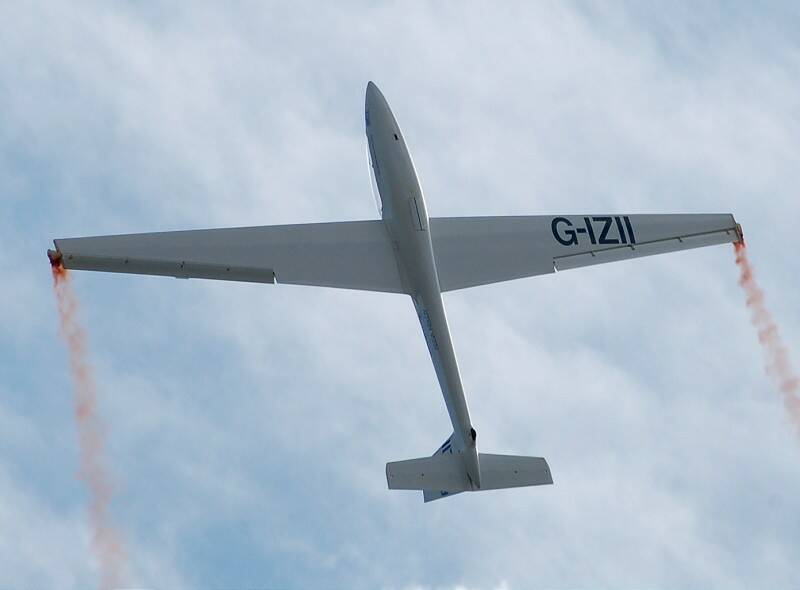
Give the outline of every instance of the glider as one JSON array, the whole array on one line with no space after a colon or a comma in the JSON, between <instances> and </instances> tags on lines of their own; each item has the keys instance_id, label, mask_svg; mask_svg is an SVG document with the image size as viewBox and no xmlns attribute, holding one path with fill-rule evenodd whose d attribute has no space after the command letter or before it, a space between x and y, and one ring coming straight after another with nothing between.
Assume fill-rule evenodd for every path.
<instances>
[{"instance_id":1,"label":"glider","mask_svg":"<svg viewBox=\"0 0 800 590\"><path fill-rule=\"evenodd\" d=\"M615 261L743 240L741 230L731 214L611 214L429 218L417 174L400 128L381 91L370 81L366 88L365 122L371 172L377 188L381 219L373 220L198 230L58 239L48 254L52 262L73 269L267 283L281 283L397 293L411 296L454 430L432 456L387 463L386 474L389 489L422 490L425 502L464 492L552 484L550 469L545 458L478 453L476 430L470 416L442 299L443 292Z\"/></svg>"}]
</instances>

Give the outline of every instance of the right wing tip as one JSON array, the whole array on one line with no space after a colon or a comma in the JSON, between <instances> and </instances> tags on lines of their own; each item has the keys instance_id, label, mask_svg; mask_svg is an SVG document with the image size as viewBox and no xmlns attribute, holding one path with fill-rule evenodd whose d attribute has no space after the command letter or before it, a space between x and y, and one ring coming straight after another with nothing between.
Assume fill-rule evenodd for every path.
<instances>
[{"instance_id":1,"label":"right wing tip","mask_svg":"<svg viewBox=\"0 0 800 590\"><path fill-rule=\"evenodd\" d=\"M741 224L735 221L735 217L734 219L735 226L735 230L738 240L734 243L736 244L740 244L744 245L745 241L744 239L743 230Z\"/></svg>"}]
</instances>

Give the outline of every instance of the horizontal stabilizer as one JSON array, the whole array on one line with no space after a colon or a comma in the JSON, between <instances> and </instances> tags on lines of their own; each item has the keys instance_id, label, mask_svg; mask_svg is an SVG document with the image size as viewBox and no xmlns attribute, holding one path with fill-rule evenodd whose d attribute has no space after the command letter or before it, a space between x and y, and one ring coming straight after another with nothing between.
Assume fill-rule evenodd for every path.
<instances>
[{"instance_id":1,"label":"horizontal stabilizer","mask_svg":"<svg viewBox=\"0 0 800 590\"><path fill-rule=\"evenodd\" d=\"M466 491L477 491L552 484L553 480L545 458L479 453L481 489L473 489L467 476L462 454L440 454L430 457L387 463L386 472L389 489L422 490L426 502Z\"/></svg>"},{"instance_id":2,"label":"horizontal stabilizer","mask_svg":"<svg viewBox=\"0 0 800 590\"><path fill-rule=\"evenodd\" d=\"M387 463L386 468L387 481L389 489L422 490L442 490L463 491L470 489L469 482L461 455L449 454L444 454L428 457Z\"/></svg>"},{"instance_id":3,"label":"horizontal stabilizer","mask_svg":"<svg viewBox=\"0 0 800 590\"><path fill-rule=\"evenodd\" d=\"M553 484L553 482L549 467L545 459L540 457L535 457L489 454L480 453L479 458L481 477L481 489L485 490Z\"/></svg>"}]
</instances>

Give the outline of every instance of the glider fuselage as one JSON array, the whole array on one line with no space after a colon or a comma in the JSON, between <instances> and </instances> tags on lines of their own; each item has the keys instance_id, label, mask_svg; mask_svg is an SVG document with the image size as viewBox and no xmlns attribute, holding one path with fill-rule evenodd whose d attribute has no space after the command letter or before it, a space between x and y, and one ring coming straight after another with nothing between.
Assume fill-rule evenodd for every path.
<instances>
[{"instance_id":1,"label":"glider fuselage","mask_svg":"<svg viewBox=\"0 0 800 590\"><path fill-rule=\"evenodd\" d=\"M374 84L369 83L366 94L365 117L370 157L382 204L382 217L390 238L393 243L401 279L412 298L435 370L454 431L454 449L464 454L466 471L474 485L481 486L475 433L471 421L443 304L429 228L429 222L424 198L413 163L400 129L384 97Z\"/></svg>"}]
</instances>

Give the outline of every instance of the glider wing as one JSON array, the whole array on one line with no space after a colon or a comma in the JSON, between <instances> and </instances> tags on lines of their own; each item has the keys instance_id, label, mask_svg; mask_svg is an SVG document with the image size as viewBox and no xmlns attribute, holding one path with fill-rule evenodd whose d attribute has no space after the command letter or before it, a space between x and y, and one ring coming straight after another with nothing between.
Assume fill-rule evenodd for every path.
<instances>
[{"instance_id":1,"label":"glider wing","mask_svg":"<svg viewBox=\"0 0 800 590\"><path fill-rule=\"evenodd\" d=\"M448 291L591 265L742 240L741 230L731 214L647 214L633 215L466 217L431 218L430 228L441 291Z\"/></svg>"},{"instance_id":2,"label":"glider wing","mask_svg":"<svg viewBox=\"0 0 800 590\"><path fill-rule=\"evenodd\" d=\"M392 245L382 221L354 221L348 222L195 230L76 238L55 240L56 248L66 269L74 269L170 276L181 278L203 278L252 282L309 285L399 293L404 293Z\"/></svg>"}]
</instances>

